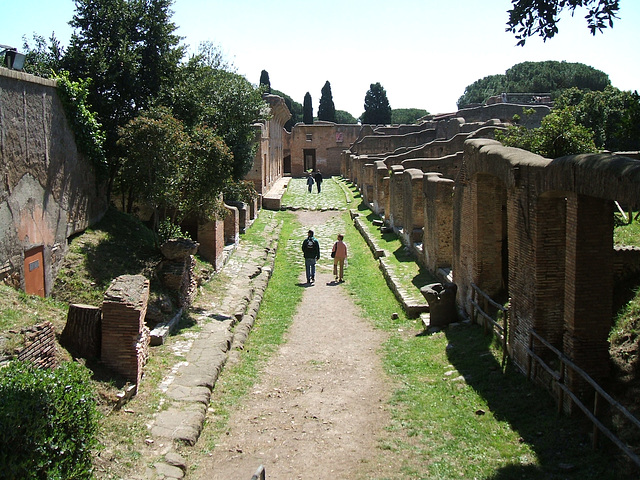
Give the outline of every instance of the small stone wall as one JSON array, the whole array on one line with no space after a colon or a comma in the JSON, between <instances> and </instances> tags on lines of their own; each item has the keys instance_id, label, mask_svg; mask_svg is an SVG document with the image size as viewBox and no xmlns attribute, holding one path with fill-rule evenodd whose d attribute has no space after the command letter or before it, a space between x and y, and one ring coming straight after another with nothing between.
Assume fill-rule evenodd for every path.
<instances>
[{"instance_id":1,"label":"small stone wall","mask_svg":"<svg viewBox=\"0 0 640 480\"><path fill-rule=\"evenodd\" d=\"M57 352L54 329L49 321L21 330L21 334L24 335L25 343L24 347L18 350L15 358L20 361L31 362L41 368L53 368L57 367L56 353Z\"/></svg>"},{"instance_id":2,"label":"small stone wall","mask_svg":"<svg viewBox=\"0 0 640 480\"><path fill-rule=\"evenodd\" d=\"M195 259L193 256L198 251L200 244L191 240L183 238L175 238L167 241L161 246L161 250L165 258L159 266L158 273L165 287L175 292L178 296L178 305L181 307L189 306L197 290L197 282L195 276Z\"/></svg>"},{"instance_id":3,"label":"small stone wall","mask_svg":"<svg viewBox=\"0 0 640 480\"><path fill-rule=\"evenodd\" d=\"M150 338L150 333L144 322L149 296L149 281L141 275L125 275L115 278L105 293L102 308L103 313L101 359L104 364L123 377L126 381L139 385L144 366L148 358L148 353Z\"/></svg>"}]
</instances>

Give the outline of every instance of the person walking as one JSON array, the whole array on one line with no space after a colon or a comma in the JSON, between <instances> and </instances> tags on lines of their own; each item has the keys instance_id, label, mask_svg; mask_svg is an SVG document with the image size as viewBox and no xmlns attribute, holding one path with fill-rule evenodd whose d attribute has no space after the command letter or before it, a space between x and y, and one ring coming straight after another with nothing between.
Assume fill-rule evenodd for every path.
<instances>
[{"instance_id":1,"label":"person walking","mask_svg":"<svg viewBox=\"0 0 640 480\"><path fill-rule=\"evenodd\" d=\"M343 277L345 260L347 256L347 245L343 242L344 236L341 234L337 234L337 240L333 246L331 255L334 261L333 268L333 272L335 279L335 281L344 282Z\"/></svg>"},{"instance_id":2,"label":"person walking","mask_svg":"<svg viewBox=\"0 0 640 480\"><path fill-rule=\"evenodd\" d=\"M317 193L319 194L321 191L321 185L323 181L323 178L321 172L318 170L317 170L314 175L315 182L317 186Z\"/></svg>"},{"instance_id":3,"label":"person walking","mask_svg":"<svg viewBox=\"0 0 640 480\"><path fill-rule=\"evenodd\" d=\"M313 176L310 173L307 179L308 192L311 193L312 193L312 189L314 182Z\"/></svg>"},{"instance_id":4,"label":"person walking","mask_svg":"<svg viewBox=\"0 0 640 480\"><path fill-rule=\"evenodd\" d=\"M320 259L320 249L318 240L314 238L314 231L309 229L307 238L302 242L302 249L305 261L306 276L307 284L313 284L315 280L316 261Z\"/></svg>"}]
</instances>

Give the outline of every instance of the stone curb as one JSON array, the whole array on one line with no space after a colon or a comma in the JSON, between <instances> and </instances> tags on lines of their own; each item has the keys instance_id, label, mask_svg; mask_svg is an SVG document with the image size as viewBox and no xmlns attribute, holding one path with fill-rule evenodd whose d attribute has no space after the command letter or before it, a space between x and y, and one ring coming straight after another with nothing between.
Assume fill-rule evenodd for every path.
<instances>
[{"instance_id":1,"label":"stone curb","mask_svg":"<svg viewBox=\"0 0 640 480\"><path fill-rule=\"evenodd\" d=\"M281 225L270 229L273 236L269 246L260 255L243 265L235 280L248 283L238 288L232 284L226 294L221 309L234 313L230 315L221 315L206 311L203 315L218 321L207 323L192 344L186 356L186 361L180 364L165 391L167 398L171 401L171 405L157 414L150 429L151 442L160 445L163 460L146 469L144 478L151 480L171 480L184 478L187 469L186 460L173 450L174 444L195 445L202 431L213 389L224 366L234 351L241 350L253 326L274 267L277 247L277 235Z\"/></svg>"},{"instance_id":2,"label":"stone curb","mask_svg":"<svg viewBox=\"0 0 640 480\"><path fill-rule=\"evenodd\" d=\"M403 307L404 310L409 318L417 318L423 313L429 312L429 306L420 300L416 295L412 295L407 292L393 271L392 267L386 258L386 253L382 248L378 247L360 218L358 213L351 209L350 213L356 228L360 233L369 247L374 257L379 263L379 267L389 287Z\"/></svg>"}]
</instances>

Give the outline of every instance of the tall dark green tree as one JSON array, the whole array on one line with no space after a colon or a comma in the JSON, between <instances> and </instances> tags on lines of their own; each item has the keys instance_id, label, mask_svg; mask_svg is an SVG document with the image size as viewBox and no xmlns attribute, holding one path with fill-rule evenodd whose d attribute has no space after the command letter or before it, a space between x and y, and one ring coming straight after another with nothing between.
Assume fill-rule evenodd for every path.
<instances>
[{"instance_id":1,"label":"tall dark green tree","mask_svg":"<svg viewBox=\"0 0 640 480\"><path fill-rule=\"evenodd\" d=\"M271 86L268 72L266 70L262 70L261 72L259 84L260 86L264 86L265 90L265 92L270 94L271 92Z\"/></svg>"},{"instance_id":2,"label":"tall dark green tree","mask_svg":"<svg viewBox=\"0 0 640 480\"><path fill-rule=\"evenodd\" d=\"M326 81L321 91L321 97L319 102L318 113L318 120L323 121L336 122L336 111L332 96L330 81Z\"/></svg>"},{"instance_id":3,"label":"tall dark green tree","mask_svg":"<svg viewBox=\"0 0 640 480\"><path fill-rule=\"evenodd\" d=\"M312 100L309 92L307 92L304 97L303 106L303 122L306 124L313 124L313 115Z\"/></svg>"},{"instance_id":4,"label":"tall dark green tree","mask_svg":"<svg viewBox=\"0 0 640 480\"><path fill-rule=\"evenodd\" d=\"M588 9L586 14L587 26L593 35L607 27L613 27L613 19L617 18L617 14L620 8L619 0L512 0L512 9L508 11L509 18L507 31L514 33L518 40L518 45L524 45L527 38L536 35L540 36L545 40L553 37L558 31L558 23L561 12L566 9L573 15L577 7L584 7Z\"/></svg>"},{"instance_id":5,"label":"tall dark green tree","mask_svg":"<svg viewBox=\"0 0 640 480\"><path fill-rule=\"evenodd\" d=\"M370 89L366 92L364 103L364 113L362 114L361 121L364 124L373 124L377 125L384 124L390 124L392 112L385 90L379 82L370 85Z\"/></svg>"},{"instance_id":6,"label":"tall dark green tree","mask_svg":"<svg viewBox=\"0 0 640 480\"><path fill-rule=\"evenodd\" d=\"M140 111L150 106L161 85L172 80L184 51L179 45L180 39L174 32L178 28L170 21L172 0L75 0L76 11L70 23L74 30L61 66L70 72L72 80L92 78L89 101L97 114L106 134L105 149L110 172L109 194L120 164L120 154L117 147L118 128L123 126Z\"/></svg>"}]
</instances>

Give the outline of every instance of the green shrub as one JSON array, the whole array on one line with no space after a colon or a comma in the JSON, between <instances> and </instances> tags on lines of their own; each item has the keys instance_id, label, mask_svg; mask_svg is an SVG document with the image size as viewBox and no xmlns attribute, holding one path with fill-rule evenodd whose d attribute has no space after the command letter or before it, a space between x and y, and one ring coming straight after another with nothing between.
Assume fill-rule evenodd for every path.
<instances>
[{"instance_id":1,"label":"green shrub","mask_svg":"<svg viewBox=\"0 0 640 480\"><path fill-rule=\"evenodd\" d=\"M90 387L88 370L76 363L68 362L55 370L39 369L29 363L14 361L0 371L0 452L1 477L11 479L92 479L91 450L96 443L96 433L98 425L95 399Z\"/></svg>"}]
</instances>

